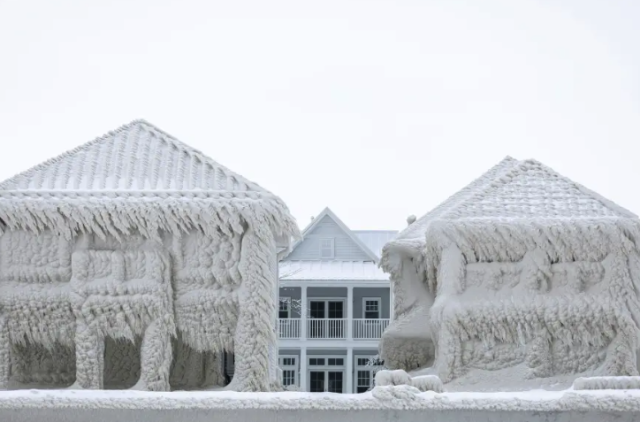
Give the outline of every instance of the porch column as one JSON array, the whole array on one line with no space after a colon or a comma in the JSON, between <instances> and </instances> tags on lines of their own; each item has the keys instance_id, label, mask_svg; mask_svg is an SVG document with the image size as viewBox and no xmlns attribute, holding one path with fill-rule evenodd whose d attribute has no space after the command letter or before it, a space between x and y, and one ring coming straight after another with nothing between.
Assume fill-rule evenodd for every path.
<instances>
[{"instance_id":1,"label":"porch column","mask_svg":"<svg viewBox=\"0 0 640 422\"><path fill-rule=\"evenodd\" d=\"M347 289L347 339L352 341L353 337L353 327L354 323L353 318L353 310L354 306L353 297L353 286L348 286Z\"/></svg>"},{"instance_id":2,"label":"porch column","mask_svg":"<svg viewBox=\"0 0 640 422\"><path fill-rule=\"evenodd\" d=\"M346 381L346 394L353 394L354 392L353 383L354 377L353 354L353 350L352 346L347 348Z\"/></svg>"},{"instance_id":3,"label":"porch column","mask_svg":"<svg viewBox=\"0 0 640 422\"><path fill-rule=\"evenodd\" d=\"M304 392L308 391L307 388L307 350L305 346L300 349L300 362L299 371L300 390Z\"/></svg>"},{"instance_id":4,"label":"porch column","mask_svg":"<svg viewBox=\"0 0 640 422\"><path fill-rule=\"evenodd\" d=\"M307 340L307 317L308 313L307 306L308 308L307 291L307 286L302 284L301 288L301 292L300 325L300 340Z\"/></svg>"}]
</instances>

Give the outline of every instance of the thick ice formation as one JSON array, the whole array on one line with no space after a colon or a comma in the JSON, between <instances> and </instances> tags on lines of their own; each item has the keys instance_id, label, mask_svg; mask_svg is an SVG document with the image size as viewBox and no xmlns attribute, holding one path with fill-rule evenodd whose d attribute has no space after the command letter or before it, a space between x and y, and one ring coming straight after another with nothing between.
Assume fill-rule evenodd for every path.
<instances>
[{"instance_id":1,"label":"thick ice formation","mask_svg":"<svg viewBox=\"0 0 640 422\"><path fill-rule=\"evenodd\" d=\"M138 120L114 132L42 164L0 184L0 387L7 387L10 382L55 384L94 389L109 387L163 390L222 384L222 351L235 353L235 374L230 389L245 391L268 391L278 385L275 328L277 289L277 243L286 244L291 235L298 235L295 222L280 199L147 123Z\"/></svg>"},{"instance_id":2,"label":"thick ice formation","mask_svg":"<svg viewBox=\"0 0 640 422\"><path fill-rule=\"evenodd\" d=\"M636 216L535 161L519 161L507 158L480 178L411 225L384 249L381 265L391 275L395 296L396 319L384 334L380 353L389 368L413 369L433 364L437 374L446 383L472 370L496 370L524 364L529 368L528 377L541 378L563 374L638 375L637 355L640 311L640 256L636 243L640 238L640 222Z\"/></svg>"}]
</instances>

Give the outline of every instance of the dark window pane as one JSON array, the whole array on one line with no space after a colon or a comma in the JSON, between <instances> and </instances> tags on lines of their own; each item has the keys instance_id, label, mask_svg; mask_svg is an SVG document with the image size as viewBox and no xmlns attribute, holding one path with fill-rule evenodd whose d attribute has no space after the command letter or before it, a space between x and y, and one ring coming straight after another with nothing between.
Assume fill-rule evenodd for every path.
<instances>
[{"instance_id":1,"label":"dark window pane","mask_svg":"<svg viewBox=\"0 0 640 422\"><path fill-rule=\"evenodd\" d=\"M328 391L334 393L343 393L343 372L335 372L333 371L328 373Z\"/></svg>"},{"instance_id":2,"label":"dark window pane","mask_svg":"<svg viewBox=\"0 0 640 422\"><path fill-rule=\"evenodd\" d=\"M336 301L332 301L328 303L329 311L329 318L344 318L343 313L344 304L341 300L340 302Z\"/></svg>"},{"instance_id":3,"label":"dark window pane","mask_svg":"<svg viewBox=\"0 0 640 422\"><path fill-rule=\"evenodd\" d=\"M315 371L310 371L310 392L324 392L325 390L324 388L325 372Z\"/></svg>"},{"instance_id":4,"label":"dark window pane","mask_svg":"<svg viewBox=\"0 0 640 422\"><path fill-rule=\"evenodd\" d=\"M313 318L325 318L325 302L323 301L311 301L310 304L310 317Z\"/></svg>"},{"instance_id":5,"label":"dark window pane","mask_svg":"<svg viewBox=\"0 0 640 422\"><path fill-rule=\"evenodd\" d=\"M286 386L295 385L295 371L293 370L284 370L283 373L283 385Z\"/></svg>"}]
</instances>

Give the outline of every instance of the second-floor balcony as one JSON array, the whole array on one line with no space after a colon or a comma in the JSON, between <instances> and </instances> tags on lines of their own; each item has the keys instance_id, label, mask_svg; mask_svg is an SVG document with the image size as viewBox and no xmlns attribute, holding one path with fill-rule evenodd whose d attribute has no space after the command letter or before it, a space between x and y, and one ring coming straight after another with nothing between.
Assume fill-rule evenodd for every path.
<instances>
[{"instance_id":1,"label":"second-floor balcony","mask_svg":"<svg viewBox=\"0 0 640 422\"><path fill-rule=\"evenodd\" d=\"M278 320L278 335L280 339L289 339L338 340L344 339L363 340L376 340L381 338L382 334L389 324L390 319L345 319L331 318L313 319L288 318ZM303 321L306 321L306 327L302 327Z\"/></svg>"}]
</instances>

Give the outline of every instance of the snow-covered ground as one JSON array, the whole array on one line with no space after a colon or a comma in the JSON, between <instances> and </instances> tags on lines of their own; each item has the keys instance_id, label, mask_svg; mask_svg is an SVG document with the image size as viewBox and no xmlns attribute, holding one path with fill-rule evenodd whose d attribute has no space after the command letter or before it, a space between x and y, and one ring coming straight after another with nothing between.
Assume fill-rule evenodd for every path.
<instances>
[{"instance_id":1,"label":"snow-covered ground","mask_svg":"<svg viewBox=\"0 0 640 422\"><path fill-rule=\"evenodd\" d=\"M49 409L62 408L167 409L274 409L363 410L367 409L446 410L468 410L561 411L565 410L640 411L640 390L620 390L554 391L538 390L522 392L475 392L415 393L406 386L379 387L370 392L356 395L346 394L286 392L278 393L242 393L223 391L194 391L154 392L123 390L20 390L4 391L0 393L0 409L43 408Z\"/></svg>"},{"instance_id":2,"label":"snow-covered ground","mask_svg":"<svg viewBox=\"0 0 640 422\"><path fill-rule=\"evenodd\" d=\"M512 367L496 370L471 369L464 375L454 379L444 385L445 390L449 392L463 392L467 391L484 392L497 392L543 390L549 390L554 391L565 390L571 387L574 380L582 376L591 376L591 373L558 375L558 376L543 378L528 378L529 369L523 364ZM412 377L419 376L436 374L434 368L430 367L424 369L416 370L409 373Z\"/></svg>"},{"instance_id":3,"label":"snow-covered ground","mask_svg":"<svg viewBox=\"0 0 640 422\"><path fill-rule=\"evenodd\" d=\"M539 390L523 392L472 392L418 393L407 386L379 387L368 393L356 395L296 393L241 393L221 391L199 392L149 392L125 390L92 391L88 390L21 390L0 392L0 420L21 421L45 420L49 422L90 420L94 422L121 420L162 422L171 420L195 422L201 421L326 421L347 420L372 422L401 420L406 421L440 420L445 421L570 421L593 422L606 420L627 421L640 420L640 390L551 391Z\"/></svg>"}]
</instances>

